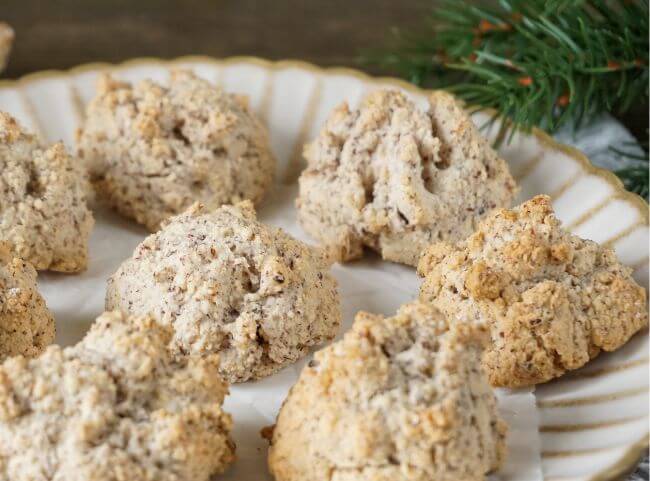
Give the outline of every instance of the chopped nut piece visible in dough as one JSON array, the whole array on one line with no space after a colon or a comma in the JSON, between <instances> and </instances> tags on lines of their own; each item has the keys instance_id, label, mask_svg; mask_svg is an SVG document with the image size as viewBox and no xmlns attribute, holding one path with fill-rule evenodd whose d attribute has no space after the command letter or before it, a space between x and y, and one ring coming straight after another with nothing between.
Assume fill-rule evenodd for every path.
<instances>
[{"instance_id":1,"label":"chopped nut piece visible in dough","mask_svg":"<svg viewBox=\"0 0 650 481\"><path fill-rule=\"evenodd\" d=\"M88 240L95 220L87 206L87 195L90 191L85 172L79 162L68 155L62 143L57 143L45 148L35 136L24 131L14 118L0 111L0 241L6 241L14 254L30 263L38 270L50 270L64 272L77 272L86 269L88 260Z\"/></svg>"},{"instance_id":2,"label":"chopped nut piece visible in dough","mask_svg":"<svg viewBox=\"0 0 650 481\"><path fill-rule=\"evenodd\" d=\"M480 366L480 356L487 337L485 330L477 325L449 324L440 312L428 305L415 302L402 307L394 317L388 319L362 312L358 314L352 329L341 340L318 352L292 388L279 413L276 426L263 434L272 439L269 451L269 469L278 481L482 481L487 473L498 469L505 456L505 425L497 413L495 397Z\"/></svg>"},{"instance_id":3,"label":"chopped nut piece visible in dough","mask_svg":"<svg viewBox=\"0 0 650 481\"><path fill-rule=\"evenodd\" d=\"M35 270L29 263L13 256L9 251L9 247L6 243L0 242L0 362L9 356L23 355L29 357L38 356L55 338L55 324L54 319L37 289L36 281L37 275Z\"/></svg>"},{"instance_id":4,"label":"chopped nut piece visible in dough","mask_svg":"<svg viewBox=\"0 0 650 481\"><path fill-rule=\"evenodd\" d=\"M15 34L11 26L4 22L0 22L0 72L2 72L7 65Z\"/></svg>"},{"instance_id":5,"label":"chopped nut piece visible in dough","mask_svg":"<svg viewBox=\"0 0 650 481\"><path fill-rule=\"evenodd\" d=\"M100 80L97 97L88 105L85 124L78 134L79 155L88 163L92 181L101 198L122 214L155 231L166 218L180 213L197 200L212 208L246 199L259 202L273 181L275 161L271 153L266 129L250 110L245 97L229 94L187 71L173 71L169 87L163 87L147 79L134 86L105 76Z\"/></svg>"},{"instance_id":6,"label":"chopped nut piece visible in dough","mask_svg":"<svg viewBox=\"0 0 650 481\"><path fill-rule=\"evenodd\" d=\"M335 281L329 272L329 261L324 254L294 239L280 230L257 222L252 204L247 201L235 206L225 206L212 211L196 203L185 213L169 220L160 231L147 238L108 281L106 309L117 309L134 314L150 313L164 324L174 327L173 348L180 353L220 353L222 375L232 383L267 376L306 355L311 347L334 337L340 324L340 303Z\"/></svg>"},{"instance_id":7,"label":"chopped nut piece visible in dough","mask_svg":"<svg viewBox=\"0 0 650 481\"><path fill-rule=\"evenodd\" d=\"M482 217L495 207L509 207L517 189L505 163L482 136L462 108L450 94L439 92L431 93L429 112L420 111L404 94L396 91L382 90L370 94L357 110L350 111L346 103L334 110L316 140L304 148L308 166L299 179L300 193L297 201L300 224L311 236L336 249L343 261L362 257L364 246L376 250L384 259L416 266L420 253L431 243L441 241L455 242L471 234Z\"/></svg>"},{"instance_id":8,"label":"chopped nut piece visible in dough","mask_svg":"<svg viewBox=\"0 0 650 481\"><path fill-rule=\"evenodd\" d=\"M450 318L468 322L485 323L491 331L492 342L484 357L484 364L493 385L515 387L545 382L584 365L602 350L613 351L625 344L634 334L648 324L648 316L645 290L632 279L630 270L618 261L613 251L592 241L582 239L564 230L553 212L549 196L538 196L512 210L498 210L483 221L476 232L455 247L447 244L436 244L424 253L419 265L419 272L427 277L421 289L421 300L432 303Z\"/></svg>"},{"instance_id":9,"label":"chopped nut piece visible in dough","mask_svg":"<svg viewBox=\"0 0 650 481\"><path fill-rule=\"evenodd\" d=\"M0 481L126 481L210 481L233 461L235 448L229 434L232 426L231 417L220 408L228 388L218 375L218 357L214 355L201 359L193 357L174 359L167 348L171 333L148 318L128 318L116 313L103 313L78 345L64 349L52 345L38 358L31 360L20 357L11 358L0 366Z\"/></svg>"}]
</instances>

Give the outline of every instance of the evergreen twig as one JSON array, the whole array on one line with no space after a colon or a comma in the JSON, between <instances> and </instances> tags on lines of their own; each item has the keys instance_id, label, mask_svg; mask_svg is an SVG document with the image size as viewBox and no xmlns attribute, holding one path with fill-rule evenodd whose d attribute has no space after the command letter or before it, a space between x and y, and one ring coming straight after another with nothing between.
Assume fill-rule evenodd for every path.
<instances>
[{"instance_id":1,"label":"evergreen twig","mask_svg":"<svg viewBox=\"0 0 650 481\"><path fill-rule=\"evenodd\" d=\"M622 181L626 189L639 195L647 200L649 195L649 172L647 163L644 165L642 164L621 169L616 170L615 173Z\"/></svg>"},{"instance_id":2,"label":"evergreen twig","mask_svg":"<svg viewBox=\"0 0 650 481\"><path fill-rule=\"evenodd\" d=\"M642 154L638 153L638 149L634 149L637 145L624 145L624 147L630 147L634 150L622 149L610 146L610 150L614 153L629 160L631 165L614 171L614 172L623 182L625 188L643 197L647 200L650 194L650 180L648 166L649 159L648 156L648 140L641 142Z\"/></svg>"},{"instance_id":3,"label":"evergreen twig","mask_svg":"<svg viewBox=\"0 0 650 481\"><path fill-rule=\"evenodd\" d=\"M398 72L416 84L434 88L445 87L470 104L495 109L510 120L513 127L527 129L537 125L552 132L565 125L579 127L584 121L601 112L623 113L636 103L647 103L649 74L648 63L649 13L648 0L500 0L492 7L455 0L445 0L432 14L426 31L422 33L396 32L389 50L367 55L365 60ZM639 192L643 173L641 167L618 172L628 187ZM647 162L645 162L645 183L647 191Z\"/></svg>"}]
</instances>

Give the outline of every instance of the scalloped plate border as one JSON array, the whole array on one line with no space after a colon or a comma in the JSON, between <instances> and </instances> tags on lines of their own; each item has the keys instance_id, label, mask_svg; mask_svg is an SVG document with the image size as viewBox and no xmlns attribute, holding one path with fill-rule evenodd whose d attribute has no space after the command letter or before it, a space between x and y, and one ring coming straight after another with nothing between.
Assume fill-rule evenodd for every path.
<instances>
[{"instance_id":1,"label":"scalloped plate border","mask_svg":"<svg viewBox=\"0 0 650 481\"><path fill-rule=\"evenodd\" d=\"M119 71L139 66L154 66L163 64L167 66L188 63L203 63L221 67L238 63L247 63L259 66L272 71L292 67L318 74L337 74L353 77L367 83L391 85L418 95L426 95L433 90L420 88L403 80L391 77L374 77L358 70L346 67L320 67L308 62L293 59L269 60L253 56L234 56L221 59L199 55L190 55L169 59L150 57L138 57L120 63L98 62L87 63L65 70L44 70L25 75L16 79L0 79L0 88L17 86L22 87L38 80L61 78L92 71L105 70ZM598 176L614 189L612 196L628 202L634 206L643 220L640 225L650 225L649 216L650 208L647 202L639 196L626 190L618 177L610 171L594 166L582 152L575 148L555 141L550 135L538 128L533 128L530 133L545 147L561 152L577 161L586 173ZM649 444L649 433L629 448L616 464L592 476L591 481L610 481L618 478L633 469L635 465ZM486 109L487 114L495 114L494 110Z\"/></svg>"}]
</instances>

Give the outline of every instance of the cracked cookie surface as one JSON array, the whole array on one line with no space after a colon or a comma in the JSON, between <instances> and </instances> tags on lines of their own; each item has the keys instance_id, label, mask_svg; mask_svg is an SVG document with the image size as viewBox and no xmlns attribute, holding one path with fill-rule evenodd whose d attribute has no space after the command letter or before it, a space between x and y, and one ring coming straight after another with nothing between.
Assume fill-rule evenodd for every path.
<instances>
[{"instance_id":1,"label":"cracked cookie surface","mask_svg":"<svg viewBox=\"0 0 650 481\"><path fill-rule=\"evenodd\" d=\"M266 129L249 109L246 99L226 92L189 72L172 71L169 87L163 87L148 79L133 86L105 75L99 82L97 96L88 106L84 125L78 134L79 155L88 163L92 181L101 198L122 214L155 231L162 220L182 212L194 202L199 201L212 208L246 199L259 202L274 179L275 161L270 151Z\"/></svg>"},{"instance_id":2,"label":"cracked cookie surface","mask_svg":"<svg viewBox=\"0 0 650 481\"><path fill-rule=\"evenodd\" d=\"M218 375L218 357L174 359L166 347L171 333L148 318L127 318L117 313L104 313L97 320L83 340L75 346L64 349L52 345L38 358L31 360L20 357L11 358L0 366L0 481L45 481L50 480L83 481L156 480L165 481L207 481L225 469L234 460L234 444L230 438L231 418L220 407L228 388Z\"/></svg>"},{"instance_id":3,"label":"cracked cookie surface","mask_svg":"<svg viewBox=\"0 0 650 481\"><path fill-rule=\"evenodd\" d=\"M34 357L40 354L47 346L53 342L55 335L55 321L44 300L38 291L36 282L37 274L34 268L28 263L12 255L7 244L0 241L0 362L9 356L23 355L29 357Z\"/></svg>"},{"instance_id":4,"label":"cracked cookie surface","mask_svg":"<svg viewBox=\"0 0 650 481\"><path fill-rule=\"evenodd\" d=\"M486 351L483 362L492 385L516 387L544 382L584 365L601 351L612 351L619 348L648 323L646 292L631 278L631 269L620 264L612 250L571 234L562 228L552 209L549 196L538 196L512 210L500 209L487 218L473 235L454 246L442 243L431 246L423 255L419 265L420 274L426 276L419 299L431 303L451 318L486 324L491 331L492 343Z\"/></svg>"},{"instance_id":5,"label":"cracked cookie surface","mask_svg":"<svg viewBox=\"0 0 650 481\"><path fill-rule=\"evenodd\" d=\"M150 313L164 324L172 326L175 332L172 347L180 353L220 353L222 375L233 383L267 376L306 355L311 347L334 337L340 324L340 303L335 281L329 272L329 260L322 252L294 239L280 230L257 222L252 203L244 202L234 206L224 206L213 211L196 204L183 214L173 218L158 232L147 238L109 280L106 301L107 309L116 309L135 314Z\"/></svg>"},{"instance_id":6,"label":"cracked cookie surface","mask_svg":"<svg viewBox=\"0 0 650 481\"><path fill-rule=\"evenodd\" d=\"M415 302L401 307L396 316L387 318L362 312L357 315L354 325L342 340L322 349L304 369L284 402L271 435L268 462L276 481L479 481L502 464L505 453L505 425L497 414L495 397L481 368L480 357L487 335L481 326L449 324L440 312L428 305Z\"/></svg>"},{"instance_id":7,"label":"cracked cookie surface","mask_svg":"<svg viewBox=\"0 0 650 481\"><path fill-rule=\"evenodd\" d=\"M509 206L516 192L516 186L506 164L480 134L466 113L450 94L438 91L430 95L428 112L421 111L402 92L381 90L370 94L357 110L351 111L345 103L334 110L317 138L305 147L304 155L309 163L299 179L300 191L297 202L299 220L306 232L323 243L335 247L341 259L348 260L362 256L364 246L378 251L384 259L416 266L420 253L430 244L441 240L454 242L469 235L483 216L493 208Z\"/></svg>"},{"instance_id":8,"label":"cracked cookie surface","mask_svg":"<svg viewBox=\"0 0 650 481\"><path fill-rule=\"evenodd\" d=\"M93 215L86 205L89 188L84 170L78 160L70 157L62 143L56 143L48 147L43 146L34 135L28 133L8 114L0 112L0 241L6 241L14 254L30 263L38 270L50 270L64 272L77 272L86 269L88 261L88 241L94 222Z\"/></svg>"}]
</instances>

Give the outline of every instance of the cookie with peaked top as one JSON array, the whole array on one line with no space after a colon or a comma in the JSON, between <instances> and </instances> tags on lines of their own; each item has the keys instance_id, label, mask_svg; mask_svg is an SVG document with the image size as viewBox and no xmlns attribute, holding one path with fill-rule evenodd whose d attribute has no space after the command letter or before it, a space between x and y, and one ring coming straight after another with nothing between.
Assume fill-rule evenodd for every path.
<instances>
[{"instance_id":1,"label":"cookie with peaked top","mask_svg":"<svg viewBox=\"0 0 650 481\"><path fill-rule=\"evenodd\" d=\"M89 188L85 171L78 160L69 156L61 142L46 147L33 135L24 130L13 117L0 111L0 241L6 241L14 254L30 263L38 270L50 270L64 272L77 272L86 269L88 260L88 241L94 222L93 215L86 205Z\"/></svg>"},{"instance_id":2,"label":"cookie with peaked top","mask_svg":"<svg viewBox=\"0 0 650 481\"><path fill-rule=\"evenodd\" d=\"M333 248L343 260L359 258L365 246L376 250L384 259L416 266L421 251L433 242L442 241L456 242L471 234L481 219L493 208L509 206L516 192L516 186L506 164L491 147L453 96L443 92L433 92L429 98L429 111L423 112L401 92L380 89L365 98L358 109L351 111L345 103L334 110L316 139L305 147L306 167L299 179L300 191L297 201L299 222L310 235Z\"/></svg>"},{"instance_id":3,"label":"cookie with peaked top","mask_svg":"<svg viewBox=\"0 0 650 481\"><path fill-rule=\"evenodd\" d=\"M502 464L505 453L505 426L497 413L496 400L480 364L480 358L487 336L483 326L450 322L438 310L428 305L415 302L401 307L395 317L387 318L362 312L358 314L351 330L339 341L316 353L314 359L305 367L281 408L275 427L265 433L271 440L268 459L270 471L278 481L479 481Z\"/></svg>"},{"instance_id":4,"label":"cookie with peaked top","mask_svg":"<svg viewBox=\"0 0 650 481\"><path fill-rule=\"evenodd\" d=\"M173 327L174 333L172 348L179 353L205 354L219 352L221 360L221 373L230 382L239 382L267 376L306 355L311 347L334 337L340 324L340 303L335 281L329 271L329 261L325 254L293 238L282 231L258 222L252 204L248 201L234 206L223 206L213 211L197 203L181 215L169 219L157 233L153 234L137 247L132 257L124 262L108 282L106 307L138 315L150 313L163 324Z\"/></svg>"},{"instance_id":5,"label":"cookie with peaked top","mask_svg":"<svg viewBox=\"0 0 650 481\"><path fill-rule=\"evenodd\" d=\"M82 341L74 347L51 346L38 358L31 360L21 357L10 358L0 366L0 481L64 480L69 481L118 481L125 480L210 481L234 460L234 444L230 436L233 421L220 407L228 388L218 375L218 360L217 356L174 358L167 348L171 333L148 318L130 318L117 313L105 313L100 316Z\"/></svg>"},{"instance_id":6,"label":"cookie with peaked top","mask_svg":"<svg viewBox=\"0 0 650 481\"><path fill-rule=\"evenodd\" d=\"M267 131L250 109L245 98L230 94L189 72L173 71L168 88L149 80L133 85L104 76L99 83L97 96L88 104L85 123L78 133L78 153L88 164L92 181L101 198L122 214L155 231L164 219L179 214L197 200L212 208L246 199L259 202L272 182L276 162L270 151Z\"/></svg>"},{"instance_id":7,"label":"cookie with peaked top","mask_svg":"<svg viewBox=\"0 0 650 481\"><path fill-rule=\"evenodd\" d=\"M493 339L483 359L491 383L496 386L518 387L545 382L584 365L602 351L613 351L625 344L633 334L648 325L646 291L631 278L631 270L620 263L611 249L567 232L554 214L549 196L538 196L511 210L503 209L495 212L482 222L476 232L455 246L443 243L435 244L424 253L419 265L419 273L426 277L421 289L420 299L434 305L452 319L487 325Z\"/></svg>"},{"instance_id":8,"label":"cookie with peaked top","mask_svg":"<svg viewBox=\"0 0 650 481\"><path fill-rule=\"evenodd\" d=\"M9 356L23 355L29 357L38 356L55 338L55 321L44 300L37 289L36 280L37 275L35 269L28 263L12 255L7 244L0 241L0 362Z\"/></svg>"}]
</instances>

